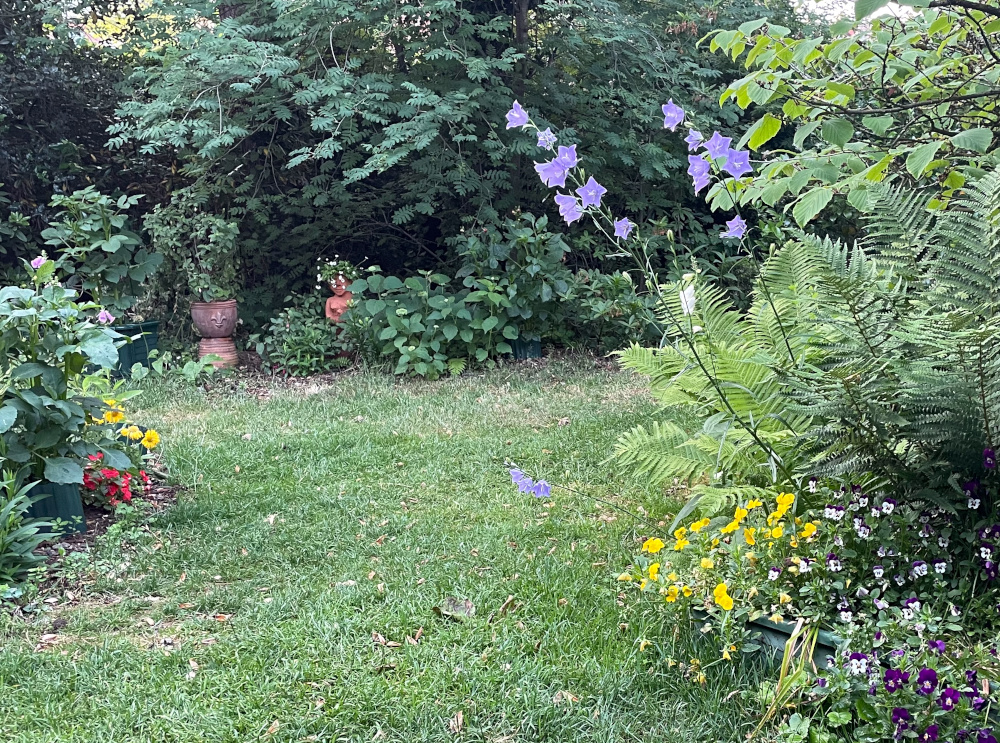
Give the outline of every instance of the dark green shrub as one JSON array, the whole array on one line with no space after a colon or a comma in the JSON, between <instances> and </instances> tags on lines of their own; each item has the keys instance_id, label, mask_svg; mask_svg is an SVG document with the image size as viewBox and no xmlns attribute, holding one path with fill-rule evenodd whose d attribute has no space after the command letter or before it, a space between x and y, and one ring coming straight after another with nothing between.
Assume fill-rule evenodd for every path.
<instances>
[{"instance_id":1,"label":"dark green shrub","mask_svg":"<svg viewBox=\"0 0 1000 743\"><path fill-rule=\"evenodd\" d=\"M350 363L349 357L343 355L349 346L342 335L343 329L331 323L324 315L322 299L314 294L285 299L290 304L270 321L262 340L257 341L257 351L275 372L291 376L304 376L326 372L346 366Z\"/></svg>"},{"instance_id":2,"label":"dark green shrub","mask_svg":"<svg viewBox=\"0 0 1000 743\"><path fill-rule=\"evenodd\" d=\"M51 538L51 534L40 534L40 530L52 528L51 522L27 518L26 514L31 504L30 489L34 482L19 488L16 476L9 471L5 471L0 482L0 599L6 593L29 579L32 570L44 562L44 557L35 554L36 548L44 541Z\"/></svg>"}]
</instances>

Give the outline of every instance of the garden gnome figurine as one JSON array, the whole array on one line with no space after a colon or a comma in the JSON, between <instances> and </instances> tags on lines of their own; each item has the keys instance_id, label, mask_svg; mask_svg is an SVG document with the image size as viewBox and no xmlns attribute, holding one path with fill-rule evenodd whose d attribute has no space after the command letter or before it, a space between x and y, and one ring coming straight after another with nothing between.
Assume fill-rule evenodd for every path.
<instances>
[{"instance_id":1,"label":"garden gnome figurine","mask_svg":"<svg viewBox=\"0 0 1000 743\"><path fill-rule=\"evenodd\" d=\"M338 275L335 281L330 283L330 288L334 295L327 299L325 306L325 314L328 319L335 323L339 322L342 315L347 310L352 298L352 293L347 290L348 283L346 278L342 275Z\"/></svg>"}]
</instances>

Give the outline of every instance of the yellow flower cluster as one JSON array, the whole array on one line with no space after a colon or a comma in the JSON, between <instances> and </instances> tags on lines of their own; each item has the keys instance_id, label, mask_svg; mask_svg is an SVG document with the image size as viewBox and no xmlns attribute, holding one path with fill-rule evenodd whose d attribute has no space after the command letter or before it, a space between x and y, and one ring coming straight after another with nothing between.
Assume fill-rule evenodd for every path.
<instances>
[{"instance_id":1,"label":"yellow flower cluster","mask_svg":"<svg viewBox=\"0 0 1000 743\"><path fill-rule=\"evenodd\" d=\"M728 595L728 591L726 583L719 583L714 590L714 598L716 604L726 611L732 610L734 603L732 598Z\"/></svg>"},{"instance_id":2,"label":"yellow flower cluster","mask_svg":"<svg viewBox=\"0 0 1000 743\"><path fill-rule=\"evenodd\" d=\"M720 533L727 534L732 533L738 530L742 522L750 512L747 508L738 507L735 511L733 519L730 523L720 529Z\"/></svg>"}]
</instances>

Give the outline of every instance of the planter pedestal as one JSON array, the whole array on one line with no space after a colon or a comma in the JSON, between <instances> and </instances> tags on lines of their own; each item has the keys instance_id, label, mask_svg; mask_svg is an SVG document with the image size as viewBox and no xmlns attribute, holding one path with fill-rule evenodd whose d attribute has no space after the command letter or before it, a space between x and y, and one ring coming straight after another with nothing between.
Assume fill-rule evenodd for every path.
<instances>
[{"instance_id":1,"label":"planter pedestal","mask_svg":"<svg viewBox=\"0 0 1000 743\"><path fill-rule=\"evenodd\" d=\"M87 530L79 484L58 484L43 481L35 485L29 492L30 497L44 496L32 504L28 511L28 515L34 518L41 518L53 521L59 519L67 523L64 527L66 533L83 533Z\"/></svg>"},{"instance_id":2,"label":"planter pedestal","mask_svg":"<svg viewBox=\"0 0 1000 743\"><path fill-rule=\"evenodd\" d=\"M219 356L221 360L212 362L216 368L232 368L238 365L238 354L233 339L231 338L203 338L199 343L199 359L213 354Z\"/></svg>"}]
</instances>

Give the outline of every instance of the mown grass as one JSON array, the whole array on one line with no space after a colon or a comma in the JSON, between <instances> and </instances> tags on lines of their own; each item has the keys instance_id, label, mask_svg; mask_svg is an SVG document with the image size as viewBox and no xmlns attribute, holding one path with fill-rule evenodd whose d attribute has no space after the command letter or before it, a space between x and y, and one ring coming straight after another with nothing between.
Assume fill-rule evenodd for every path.
<instances>
[{"instance_id":1,"label":"mown grass","mask_svg":"<svg viewBox=\"0 0 1000 743\"><path fill-rule=\"evenodd\" d=\"M537 368L512 368L435 383L403 382L376 376L343 376L332 386L276 391L265 401L247 393L151 388L133 417L160 428L172 477L188 488L177 505L151 522L148 531L126 526L108 536L81 573L88 587L37 616L0 618L0 740L61 743L146 741L234 743L249 741L742 741L759 707L757 686L763 672L749 663L711 665L705 686L696 685L666 658L686 660L700 652L647 602L638 603L614 580L651 528L597 502L559 492L547 503L516 493L503 467L505 461L659 519L676 506L605 461L617 434L654 413L641 381L578 358ZM432 609L449 596L472 601L477 613L462 622L439 617ZM510 595L514 611L498 613Z\"/></svg>"}]
</instances>

